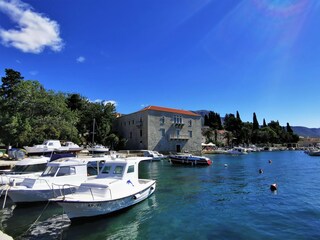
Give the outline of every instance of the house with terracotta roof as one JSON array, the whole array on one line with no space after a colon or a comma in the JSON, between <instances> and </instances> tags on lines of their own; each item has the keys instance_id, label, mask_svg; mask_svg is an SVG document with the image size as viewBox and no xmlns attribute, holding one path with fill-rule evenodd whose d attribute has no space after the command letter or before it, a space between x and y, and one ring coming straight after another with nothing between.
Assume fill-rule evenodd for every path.
<instances>
[{"instance_id":1,"label":"house with terracotta roof","mask_svg":"<svg viewBox=\"0 0 320 240\"><path fill-rule=\"evenodd\" d=\"M114 127L121 136L127 139L126 148L128 150L142 150L144 149L158 151L163 153L176 152L182 152L197 153L201 152L201 144L202 140L201 127L202 127L201 116L190 111L156 106L149 106L139 111L118 117L115 122Z\"/></svg>"}]
</instances>

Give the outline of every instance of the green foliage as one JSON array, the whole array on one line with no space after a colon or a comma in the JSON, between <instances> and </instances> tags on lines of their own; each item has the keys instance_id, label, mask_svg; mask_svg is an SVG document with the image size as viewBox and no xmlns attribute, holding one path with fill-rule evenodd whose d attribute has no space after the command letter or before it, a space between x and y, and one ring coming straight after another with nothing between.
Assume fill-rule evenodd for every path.
<instances>
[{"instance_id":1,"label":"green foliage","mask_svg":"<svg viewBox=\"0 0 320 240\"><path fill-rule=\"evenodd\" d=\"M112 142L116 145L119 141L115 135L108 136L112 133L112 123L115 116L115 107L110 104L93 103L78 94L69 94L58 93L45 89L38 81L24 80L20 73L10 69L5 69L6 76L2 78L2 84L0 90L0 105L1 109L0 122L0 141L7 145L12 145L20 147L40 143L47 139L71 140L77 143L87 142L90 138L92 134L92 124L93 118L97 118L98 127L96 130L96 139L98 143L107 144Z\"/></svg>"},{"instance_id":2,"label":"green foliage","mask_svg":"<svg viewBox=\"0 0 320 240\"><path fill-rule=\"evenodd\" d=\"M220 130L223 129L221 121L221 118L219 114L212 111L210 111L208 115L205 115L204 120L204 124L205 126L209 126L212 129L216 129Z\"/></svg>"},{"instance_id":3,"label":"green foliage","mask_svg":"<svg viewBox=\"0 0 320 240\"><path fill-rule=\"evenodd\" d=\"M227 140L228 144L251 144L249 143L258 144L265 144L267 145L272 144L295 143L299 141L299 136L293 133L293 132L288 122L286 128L280 126L279 121L272 121L266 125L265 118L263 121L263 126L260 128L257 118L255 113L253 113L253 123L247 122L242 122L240 116L239 112L237 110L236 116L233 114L226 114L224 120L224 129L227 130L224 137ZM215 137L213 129L207 129L203 134L206 138L206 142L215 142L216 137ZM209 117L205 118L205 119L209 120Z\"/></svg>"}]
</instances>

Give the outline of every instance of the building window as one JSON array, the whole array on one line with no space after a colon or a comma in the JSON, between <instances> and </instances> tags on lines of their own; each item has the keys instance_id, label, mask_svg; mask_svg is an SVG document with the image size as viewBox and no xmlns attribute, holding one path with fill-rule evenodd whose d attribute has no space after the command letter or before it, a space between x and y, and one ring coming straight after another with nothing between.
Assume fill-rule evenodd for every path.
<instances>
[{"instance_id":1,"label":"building window","mask_svg":"<svg viewBox=\"0 0 320 240\"><path fill-rule=\"evenodd\" d=\"M192 120L189 120L188 123L189 127L192 127Z\"/></svg>"},{"instance_id":2,"label":"building window","mask_svg":"<svg viewBox=\"0 0 320 240\"><path fill-rule=\"evenodd\" d=\"M132 125L134 125L134 120L132 120Z\"/></svg>"},{"instance_id":3,"label":"building window","mask_svg":"<svg viewBox=\"0 0 320 240\"><path fill-rule=\"evenodd\" d=\"M176 129L176 137L179 138L180 134L180 129Z\"/></svg>"},{"instance_id":4,"label":"building window","mask_svg":"<svg viewBox=\"0 0 320 240\"><path fill-rule=\"evenodd\" d=\"M161 134L161 136L164 137L165 135L165 129L163 127L161 130L160 128Z\"/></svg>"},{"instance_id":5,"label":"building window","mask_svg":"<svg viewBox=\"0 0 320 240\"><path fill-rule=\"evenodd\" d=\"M140 130L140 137L142 137L142 130Z\"/></svg>"},{"instance_id":6,"label":"building window","mask_svg":"<svg viewBox=\"0 0 320 240\"><path fill-rule=\"evenodd\" d=\"M163 125L165 122L165 117L162 116L160 119L160 125Z\"/></svg>"},{"instance_id":7,"label":"building window","mask_svg":"<svg viewBox=\"0 0 320 240\"><path fill-rule=\"evenodd\" d=\"M174 123L177 124L182 124L182 116L175 115L174 118Z\"/></svg>"},{"instance_id":8,"label":"building window","mask_svg":"<svg viewBox=\"0 0 320 240\"><path fill-rule=\"evenodd\" d=\"M192 131L189 131L189 137L192 138Z\"/></svg>"},{"instance_id":9,"label":"building window","mask_svg":"<svg viewBox=\"0 0 320 240\"><path fill-rule=\"evenodd\" d=\"M130 121L128 121L128 125L130 125Z\"/></svg>"},{"instance_id":10,"label":"building window","mask_svg":"<svg viewBox=\"0 0 320 240\"><path fill-rule=\"evenodd\" d=\"M132 132L130 132L130 139L132 139Z\"/></svg>"}]
</instances>

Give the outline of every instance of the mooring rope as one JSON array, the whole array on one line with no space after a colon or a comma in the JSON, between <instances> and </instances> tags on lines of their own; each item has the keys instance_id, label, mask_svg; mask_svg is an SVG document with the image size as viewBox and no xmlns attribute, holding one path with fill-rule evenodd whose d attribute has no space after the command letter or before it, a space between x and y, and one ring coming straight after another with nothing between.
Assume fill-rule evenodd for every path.
<instances>
[{"instance_id":1,"label":"mooring rope","mask_svg":"<svg viewBox=\"0 0 320 240\"><path fill-rule=\"evenodd\" d=\"M47 203L40 214L36 219L25 232L18 237L19 238L26 234L26 233L30 231L30 230L38 221L48 206L50 202L50 201L49 199Z\"/></svg>"}]
</instances>

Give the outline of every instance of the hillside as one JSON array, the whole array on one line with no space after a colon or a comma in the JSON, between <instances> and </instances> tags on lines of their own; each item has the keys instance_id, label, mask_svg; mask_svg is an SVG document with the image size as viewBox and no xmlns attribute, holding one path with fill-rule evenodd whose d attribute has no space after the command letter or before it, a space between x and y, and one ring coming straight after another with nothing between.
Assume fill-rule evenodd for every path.
<instances>
[{"instance_id":1,"label":"hillside","mask_svg":"<svg viewBox=\"0 0 320 240\"><path fill-rule=\"evenodd\" d=\"M309 128L301 126L293 126L295 127L291 127L295 134L300 135L298 136L309 137L313 137L320 138L320 128Z\"/></svg>"}]
</instances>

